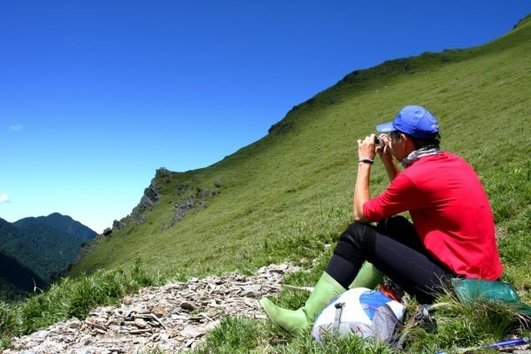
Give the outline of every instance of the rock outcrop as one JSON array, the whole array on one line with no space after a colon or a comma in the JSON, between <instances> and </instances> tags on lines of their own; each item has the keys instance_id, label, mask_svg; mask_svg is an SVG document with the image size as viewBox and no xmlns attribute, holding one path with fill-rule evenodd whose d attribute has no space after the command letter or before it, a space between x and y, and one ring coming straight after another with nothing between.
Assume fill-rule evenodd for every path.
<instances>
[{"instance_id":1,"label":"rock outcrop","mask_svg":"<svg viewBox=\"0 0 531 354\"><path fill-rule=\"evenodd\" d=\"M191 211L198 208L204 208L207 206L208 200L219 195L220 194L221 182L216 182L213 187L208 189L206 188L194 187L188 184L179 184L176 189L176 193L179 197L177 202L175 203L172 221L167 227L168 228L173 226L180 221Z\"/></svg>"},{"instance_id":2,"label":"rock outcrop","mask_svg":"<svg viewBox=\"0 0 531 354\"><path fill-rule=\"evenodd\" d=\"M134 207L130 215L120 220L114 220L112 227L112 231L123 229L127 224L131 222L139 224L144 222L146 218L146 212L154 207L156 203L160 197L160 189L158 185L158 180L167 174L172 173L165 168L161 168L156 171L156 175L151 181L149 186L145 189L142 197L138 205Z\"/></svg>"},{"instance_id":3,"label":"rock outcrop","mask_svg":"<svg viewBox=\"0 0 531 354\"><path fill-rule=\"evenodd\" d=\"M206 208L209 200L214 197L218 196L221 192L222 182L218 180L210 186L199 186L193 176L189 181L177 184L172 197L175 198L173 216L170 222L162 227L163 230L170 228L182 220L191 211L195 209ZM160 168L156 172L155 176L148 187L144 191L144 193L138 205L132 210L131 214L119 220L114 220L112 227L111 232L107 232L107 236L111 235L113 231L120 230L130 224L140 224L145 223L147 211L152 210L161 197L160 186L165 184L171 182L171 178L174 173L164 168Z\"/></svg>"},{"instance_id":4,"label":"rock outcrop","mask_svg":"<svg viewBox=\"0 0 531 354\"><path fill-rule=\"evenodd\" d=\"M139 223L143 223L145 220L145 213L147 210L151 210L160 197L160 192L158 187L156 183L156 179L153 179L150 184L150 186L145 189L142 197L138 205L132 210L131 215L132 218Z\"/></svg>"}]
</instances>

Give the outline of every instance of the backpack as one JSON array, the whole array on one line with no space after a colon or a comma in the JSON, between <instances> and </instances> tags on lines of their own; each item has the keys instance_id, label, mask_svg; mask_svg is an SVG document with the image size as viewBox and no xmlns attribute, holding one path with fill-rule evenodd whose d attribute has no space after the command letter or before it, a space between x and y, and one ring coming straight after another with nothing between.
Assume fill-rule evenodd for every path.
<instances>
[{"instance_id":1,"label":"backpack","mask_svg":"<svg viewBox=\"0 0 531 354\"><path fill-rule=\"evenodd\" d=\"M461 303L467 303L478 300L485 301L495 301L505 303L517 312L526 317L527 321L531 321L531 306L521 301L518 295L514 289L509 283L498 281L493 281L477 279L452 278L451 282L457 296Z\"/></svg>"},{"instance_id":2,"label":"backpack","mask_svg":"<svg viewBox=\"0 0 531 354\"><path fill-rule=\"evenodd\" d=\"M347 291L330 302L318 316L312 328L312 337L319 343L327 333L334 332L342 336L347 336L353 334L359 335L364 338L372 338L386 342L391 342L393 338L393 333L403 318L405 310L405 306L399 302L391 298L379 290L371 290L367 288L355 288Z\"/></svg>"}]
</instances>

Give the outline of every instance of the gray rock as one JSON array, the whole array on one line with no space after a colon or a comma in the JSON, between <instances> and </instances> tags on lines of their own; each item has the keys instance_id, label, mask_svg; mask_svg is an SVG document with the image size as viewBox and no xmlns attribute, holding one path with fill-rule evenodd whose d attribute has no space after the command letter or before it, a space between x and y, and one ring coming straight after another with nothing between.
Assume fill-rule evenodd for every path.
<instances>
[{"instance_id":1,"label":"gray rock","mask_svg":"<svg viewBox=\"0 0 531 354\"><path fill-rule=\"evenodd\" d=\"M176 282L157 288L153 287L141 289L138 294L126 297L120 306L113 307L100 307L91 311L87 318L83 320L73 318L20 338L13 338L11 342L13 349L8 349L3 353L47 354L58 353L90 354L151 352L155 347L164 352L177 352L197 347L202 343L208 332L218 325L224 316L243 316L251 318L266 318L258 302L258 298L277 293L280 289L280 284L285 274L300 269L291 265L271 265L262 268L253 276L244 276L236 273L221 277L192 278L187 282Z\"/></svg>"}]
</instances>

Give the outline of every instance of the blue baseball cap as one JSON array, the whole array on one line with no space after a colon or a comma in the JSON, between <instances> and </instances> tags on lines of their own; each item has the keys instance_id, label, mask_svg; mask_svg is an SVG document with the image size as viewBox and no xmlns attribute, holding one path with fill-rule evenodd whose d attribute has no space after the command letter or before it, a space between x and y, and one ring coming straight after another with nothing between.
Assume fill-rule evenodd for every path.
<instances>
[{"instance_id":1,"label":"blue baseball cap","mask_svg":"<svg viewBox=\"0 0 531 354\"><path fill-rule=\"evenodd\" d=\"M383 123L376 126L376 130L381 133L387 133L398 130L399 131L419 139L430 139L436 137L439 132L439 128L437 119L429 111L423 107L415 105L407 105L397 115L392 122Z\"/></svg>"}]
</instances>

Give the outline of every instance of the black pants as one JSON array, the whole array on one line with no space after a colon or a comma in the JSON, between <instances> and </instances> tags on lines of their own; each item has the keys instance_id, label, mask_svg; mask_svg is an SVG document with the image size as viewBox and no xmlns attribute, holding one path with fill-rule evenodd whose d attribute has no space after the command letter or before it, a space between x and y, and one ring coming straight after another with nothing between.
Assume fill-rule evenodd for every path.
<instances>
[{"instance_id":1,"label":"black pants","mask_svg":"<svg viewBox=\"0 0 531 354\"><path fill-rule=\"evenodd\" d=\"M438 293L442 291L444 285L450 277L454 276L450 270L429 254L422 244L412 224L403 217L397 216L383 220L375 227L365 224L353 223L343 232L327 267L326 272L346 289L354 279L364 261L369 261L380 271L403 288L408 293L415 296L420 303L432 303Z\"/></svg>"}]
</instances>

